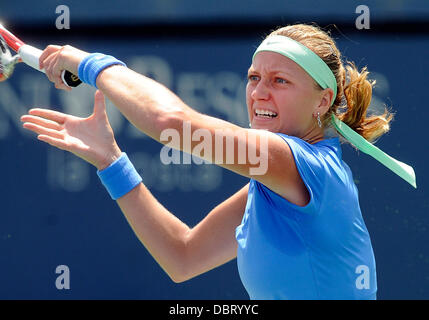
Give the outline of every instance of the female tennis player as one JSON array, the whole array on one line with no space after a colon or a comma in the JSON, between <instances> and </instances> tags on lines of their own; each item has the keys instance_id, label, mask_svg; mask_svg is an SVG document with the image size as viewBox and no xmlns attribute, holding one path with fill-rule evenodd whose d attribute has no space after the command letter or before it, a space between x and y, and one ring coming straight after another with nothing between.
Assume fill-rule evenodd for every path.
<instances>
[{"instance_id":1,"label":"female tennis player","mask_svg":"<svg viewBox=\"0 0 429 320\"><path fill-rule=\"evenodd\" d=\"M340 141L336 128L346 125L368 141L372 141L388 131L392 115L387 112L381 115L366 116L373 89L366 69L358 70L351 62L344 63L333 39L318 27L300 24L280 28L272 32L256 50L249 67L246 99L251 130L195 111L164 86L127 68L125 64L113 57L97 53L91 54L69 46L48 46L40 58L40 65L57 88L69 90L61 80L61 70L68 70L96 89L93 115L87 118L80 118L47 109L33 109L22 117L23 127L38 133L38 139L58 148L71 152L95 166L102 182L118 204L136 235L173 281L183 282L236 258L241 279L251 299L375 299L377 290L375 261L371 241L360 210L357 190L350 169L342 159ZM214 145L216 132L221 132L233 138L236 155L240 143L266 156L267 170L262 174L250 174L254 165L247 156L246 161L218 164L250 179L249 183L216 207L195 227L188 227L158 202L144 185L126 155L117 144L106 114L104 97L108 97L132 124L157 141L167 144L159 138L165 129L174 129L181 135L184 122L190 122L192 133L207 132ZM191 145L176 145L180 150L191 153L199 141L192 141ZM197 155L213 162L213 154L205 152ZM262 149L264 138L268 141L266 154Z\"/></svg>"}]
</instances>

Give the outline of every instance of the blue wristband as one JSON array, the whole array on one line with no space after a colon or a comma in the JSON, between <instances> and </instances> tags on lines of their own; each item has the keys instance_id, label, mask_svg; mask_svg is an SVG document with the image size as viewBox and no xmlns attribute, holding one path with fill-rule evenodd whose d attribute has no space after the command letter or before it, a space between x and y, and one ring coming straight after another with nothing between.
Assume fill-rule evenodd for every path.
<instances>
[{"instance_id":1,"label":"blue wristband","mask_svg":"<svg viewBox=\"0 0 429 320\"><path fill-rule=\"evenodd\" d=\"M119 65L126 66L126 64L112 56L99 53L92 53L84 58L80 63L78 67L78 76L83 82L93 86L97 89L96 82L97 78L100 72L106 68L115 65Z\"/></svg>"},{"instance_id":2,"label":"blue wristband","mask_svg":"<svg viewBox=\"0 0 429 320\"><path fill-rule=\"evenodd\" d=\"M113 200L116 200L129 192L137 186L143 180L136 170L126 154L127 153L122 153L121 156L105 169L97 171L97 174Z\"/></svg>"}]
</instances>

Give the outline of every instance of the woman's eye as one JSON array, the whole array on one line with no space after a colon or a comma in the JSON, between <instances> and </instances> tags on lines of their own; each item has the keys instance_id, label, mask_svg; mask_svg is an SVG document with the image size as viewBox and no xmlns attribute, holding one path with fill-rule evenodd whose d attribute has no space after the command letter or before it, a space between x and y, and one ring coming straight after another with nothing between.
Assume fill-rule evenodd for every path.
<instances>
[{"instance_id":1,"label":"woman's eye","mask_svg":"<svg viewBox=\"0 0 429 320\"><path fill-rule=\"evenodd\" d=\"M276 83L285 84L288 82L286 79L281 78L277 78L275 79Z\"/></svg>"},{"instance_id":2,"label":"woman's eye","mask_svg":"<svg viewBox=\"0 0 429 320\"><path fill-rule=\"evenodd\" d=\"M258 81L259 79L259 77L255 75L249 75L248 78L249 81Z\"/></svg>"}]
</instances>

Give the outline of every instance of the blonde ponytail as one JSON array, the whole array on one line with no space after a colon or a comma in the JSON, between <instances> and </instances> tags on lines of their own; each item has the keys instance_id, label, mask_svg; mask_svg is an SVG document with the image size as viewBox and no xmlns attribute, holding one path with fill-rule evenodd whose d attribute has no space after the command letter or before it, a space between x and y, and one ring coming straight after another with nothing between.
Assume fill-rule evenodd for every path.
<instances>
[{"instance_id":1,"label":"blonde ponytail","mask_svg":"<svg viewBox=\"0 0 429 320\"><path fill-rule=\"evenodd\" d=\"M344 87L343 94L347 105L339 108L346 110L342 113L337 113L337 117L362 136L367 140L371 142L390 130L390 123L393 118L393 114L389 113L386 108L382 115L368 115L368 108L370 105L372 97L372 89L375 84L375 81L369 81L367 77L369 73L365 66L360 72L354 64L355 63L348 62L344 70L345 74L346 83Z\"/></svg>"}]
</instances>

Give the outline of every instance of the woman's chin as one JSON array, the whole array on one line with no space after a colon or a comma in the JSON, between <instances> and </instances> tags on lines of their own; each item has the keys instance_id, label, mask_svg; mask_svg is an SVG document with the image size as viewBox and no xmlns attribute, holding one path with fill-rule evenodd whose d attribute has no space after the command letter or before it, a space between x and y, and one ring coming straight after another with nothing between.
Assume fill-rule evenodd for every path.
<instances>
[{"instance_id":1,"label":"woman's chin","mask_svg":"<svg viewBox=\"0 0 429 320\"><path fill-rule=\"evenodd\" d=\"M251 124L251 128L254 129L260 129L269 131L274 132L276 132L276 125L275 121L271 120L262 120L253 119Z\"/></svg>"}]
</instances>

